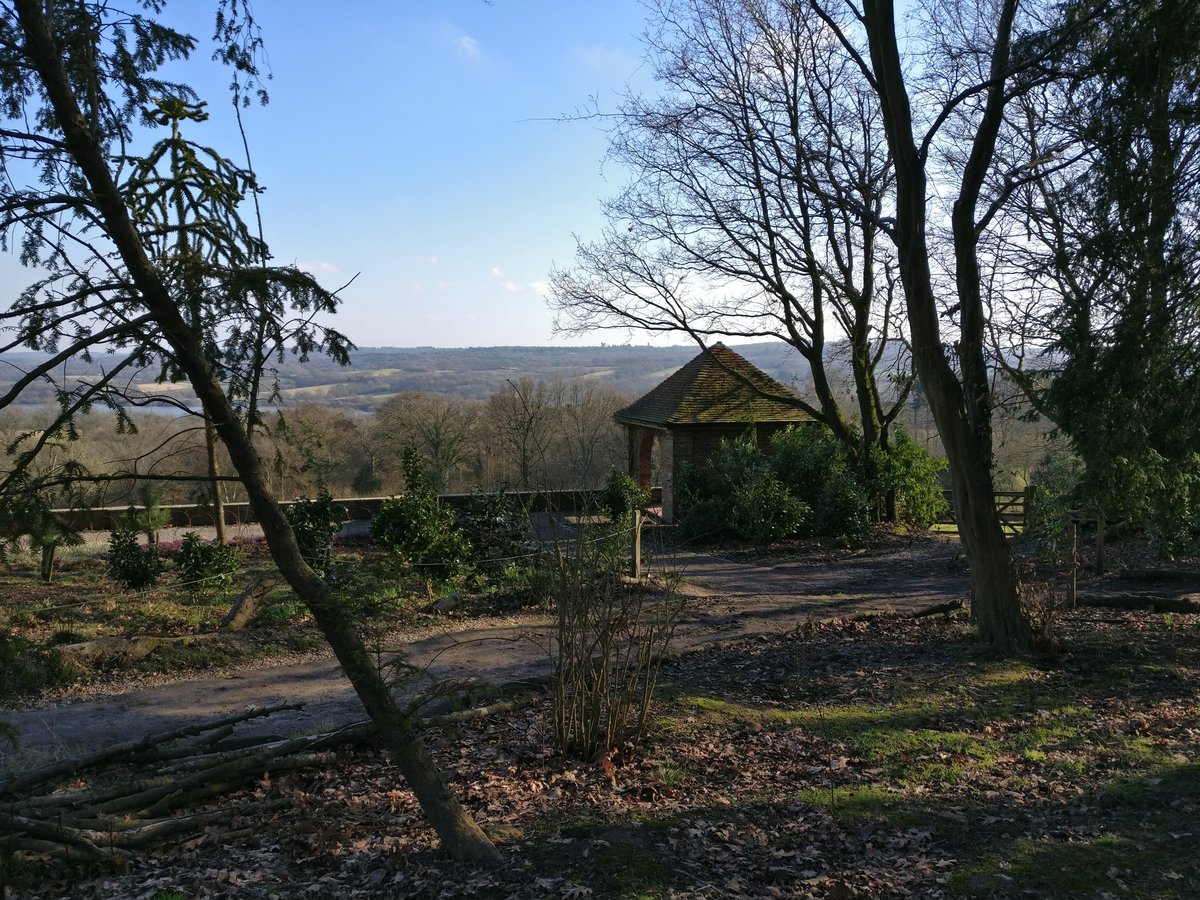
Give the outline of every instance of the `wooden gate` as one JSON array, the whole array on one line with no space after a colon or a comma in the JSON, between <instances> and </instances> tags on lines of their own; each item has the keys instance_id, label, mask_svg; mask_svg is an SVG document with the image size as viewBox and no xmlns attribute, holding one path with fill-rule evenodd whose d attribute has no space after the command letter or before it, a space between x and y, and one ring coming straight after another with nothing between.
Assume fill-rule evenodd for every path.
<instances>
[{"instance_id":1,"label":"wooden gate","mask_svg":"<svg viewBox=\"0 0 1200 900\"><path fill-rule=\"evenodd\" d=\"M1002 527L1006 534L1021 534L1026 526L1032 491L1028 488L1023 491L996 491L993 496ZM949 508L945 516L938 520L939 530L950 530L957 531L957 522L954 509L952 492L948 490L944 492Z\"/></svg>"}]
</instances>

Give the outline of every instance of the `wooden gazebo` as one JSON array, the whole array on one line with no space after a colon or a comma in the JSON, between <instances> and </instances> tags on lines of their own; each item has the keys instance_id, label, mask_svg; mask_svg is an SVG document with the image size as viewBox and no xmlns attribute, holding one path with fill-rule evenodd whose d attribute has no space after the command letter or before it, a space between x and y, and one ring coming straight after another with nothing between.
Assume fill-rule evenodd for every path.
<instances>
[{"instance_id":1,"label":"wooden gazebo","mask_svg":"<svg viewBox=\"0 0 1200 900\"><path fill-rule=\"evenodd\" d=\"M753 427L760 446L765 446L772 434L788 425L811 420L811 416L787 400L797 396L794 392L719 342L705 350L635 402L614 414L614 419L626 428L628 447L628 471L644 488L651 485L651 461L656 441L659 449L663 521L670 523L673 517L672 474L684 463L703 466L722 440L739 437Z\"/></svg>"}]
</instances>

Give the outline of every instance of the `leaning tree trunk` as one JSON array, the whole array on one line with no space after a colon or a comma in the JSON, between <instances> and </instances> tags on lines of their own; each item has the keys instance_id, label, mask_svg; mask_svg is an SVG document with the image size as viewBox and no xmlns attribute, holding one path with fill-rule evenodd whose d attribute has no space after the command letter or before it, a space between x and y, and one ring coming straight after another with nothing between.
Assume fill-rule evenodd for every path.
<instances>
[{"instance_id":1,"label":"leaning tree trunk","mask_svg":"<svg viewBox=\"0 0 1200 900\"><path fill-rule=\"evenodd\" d=\"M66 148L91 187L93 203L147 310L154 316L208 416L214 424L249 495L250 505L262 526L273 559L286 580L311 612L398 766L449 853L459 860L493 862L500 858L494 846L444 784L426 747L400 710L352 624L336 602L327 584L303 561L288 522L267 483L265 468L214 375L199 340L182 316L151 263L111 173L100 143L87 127L39 0L14 0L29 62L39 75L63 133Z\"/></svg>"},{"instance_id":2,"label":"leaning tree trunk","mask_svg":"<svg viewBox=\"0 0 1200 900\"><path fill-rule=\"evenodd\" d=\"M923 384L948 458L961 539L971 570L974 612L981 639L1002 653L1029 653L1033 634L1020 606L1019 587L1013 560L996 511L990 468L992 459L990 417L982 359L982 304L977 281L974 210L982 180L991 159L1003 109L1009 35L1017 0L1004 0L997 35L987 102L972 146L953 220L959 294L963 327L958 350L966 387L957 379L943 346L931 276L926 232L927 188L924 161L913 140L911 111L896 39L893 0L864 0L865 23L886 135L894 157L897 190L895 235L918 376Z\"/></svg>"}]
</instances>

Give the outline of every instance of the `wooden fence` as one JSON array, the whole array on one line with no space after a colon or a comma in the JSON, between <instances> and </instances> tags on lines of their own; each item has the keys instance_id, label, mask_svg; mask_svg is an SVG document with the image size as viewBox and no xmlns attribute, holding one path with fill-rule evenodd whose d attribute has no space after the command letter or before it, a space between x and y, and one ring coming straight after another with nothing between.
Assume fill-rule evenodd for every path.
<instances>
[{"instance_id":1,"label":"wooden fence","mask_svg":"<svg viewBox=\"0 0 1200 900\"><path fill-rule=\"evenodd\" d=\"M600 490L510 491L510 495L515 497L531 512L553 511L566 513L598 509ZM105 531L115 529L129 508L127 505L118 507L99 507L86 510L57 511L74 529ZM160 508L170 517L167 525L186 528L213 525L213 517L211 507L194 505L164 505ZM369 520L386 497L335 499L334 503L346 509L350 520ZM250 523L256 520L247 503L225 503L224 507L227 524ZM444 505L457 509L465 508L472 494L445 494L439 498ZM661 504L661 488L651 488L651 505ZM291 503L283 501L282 506L287 507Z\"/></svg>"},{"instance_id":2,"label":"wooden fence","mask_svg":"<svg viewBox=\"0 0 1200 900\"><path fill-rule=\"evenodd\" d=\"M1009 534L1018 534L1023 532L1026 526L1032 495L1032 488L1027 488L1022 491L995 491L994 497L1002 528ZM957 528L952 492L948 490L944 492L949 508L948 513L937 522L939 526Z\"/></svg>"}]
</instances>

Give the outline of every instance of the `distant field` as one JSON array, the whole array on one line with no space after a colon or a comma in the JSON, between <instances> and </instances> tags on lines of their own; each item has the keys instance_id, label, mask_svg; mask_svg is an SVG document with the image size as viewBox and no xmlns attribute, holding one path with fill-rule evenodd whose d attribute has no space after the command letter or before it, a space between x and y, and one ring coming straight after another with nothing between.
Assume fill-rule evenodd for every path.
<instances>
[{"instance_id":1,"label":"distant field","mask_svg":"<svg viewBox=\"0 0 1200 900\"><path fill-rule=\"evenodd\" d=\"M324 358L314 357L305 365L288 356L272 374L278 381L282 398L303 402L318 401L338 409L369 411L392 395L407 391L435 392L472 399L484 399L503 389L508 381L527 376L535 380L580 379L607 385L635 397L645 393L696 355L695 346L670 347L600 346L596 347L382 348L360 348L353 353L351 365L344 368ZM793 349L780 343L763 343L733 347L775 378L804 392L810 379L802 360ZM0 360L10 365L0 366L0 393L43 357L29 352L8 352ZM137 388L148 393L167 393L186 402L191 394L182 384L160 384L152 380L158 370L147 370ZM91 363L73 360L67 377L75 382L99 375L102 364L111 364L111 360L99 356ZM51 385L36 383L22 393L22 405L28 407L55 401Z\"/></svg>"}]
</instances>

